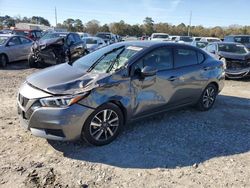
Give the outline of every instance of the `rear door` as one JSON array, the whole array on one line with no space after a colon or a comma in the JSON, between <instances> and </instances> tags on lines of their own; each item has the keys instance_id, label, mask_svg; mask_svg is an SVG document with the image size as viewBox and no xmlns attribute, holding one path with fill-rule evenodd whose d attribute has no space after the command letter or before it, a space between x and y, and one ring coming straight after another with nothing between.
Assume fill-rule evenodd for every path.
<instances>
[{"instance_id":1,"label":"rear door","mask_svg":"<svg viewBox=\"0 0 250 188\"><path fill-rule=\"evenodd\" d=\"M17 61L22 59L22 53L20 49L21 49L21 42L18 36L15 36L11 38L8 42L6 46L6 51L10 62L11 61Z\"/></svg>"},{"instance_id":2,"label":"rear door","mask_svg":"<svg viewBox=\"0 0 250 188\"><path fill-rule=\"evenodd\" d=\"M23 37L19 37L21 42L20 49L22 57L22 59L28 59L28 55L30 54L31 50L31 48L33 41L27 38Z\"/></svg>"},{"instance_id":3,"label":"rear door","mask_svg":"<svg viewBox=\"0 0 250 188\"><path fill-rule=\"evenodd\" d=\"M172 104L178 104L183 105L187 104L192 103L199 99L200 96L203 88L207 81L206 77L204 77L204 70L205 72L208 67L204 67L203 63L205 60L205 56L200 52L195 50L195 49L183 46L184 47L176 47L174 50L174 68L172 72L172 78L170 79L172 84L172 87L175 88L175 92L174 96L169 103Z\"/></svg>"}]
</instances>

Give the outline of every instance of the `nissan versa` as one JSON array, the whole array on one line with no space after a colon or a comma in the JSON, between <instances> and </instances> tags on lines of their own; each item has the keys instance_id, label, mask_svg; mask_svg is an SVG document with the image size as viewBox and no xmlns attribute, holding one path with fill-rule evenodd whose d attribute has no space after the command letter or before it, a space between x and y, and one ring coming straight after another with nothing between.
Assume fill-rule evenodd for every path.
<instances>
[{"instance_id":1,"label":"nissan versa","mask_svg":"<svg viewBox=\"0 0 250 188\"><path fill-rule=\"evenodd\" d=\"M127 42L117 43L103 48L85 56L72 63L66 63L45 69L30 76L21 87L18 96L18 112L21 118L23 126L30 130L33 135L48 139L63 140L72 140L83 138L88 142L94 145L104 145L109 143L115 139L127 122L168 110L190 105L195 105L202 111L209 110L213 105L217 95L223 88L224 73L223 62L216 60L205 52L195 47L183 44L162 42L154 42Z\"/></svg>"}]
</instances>

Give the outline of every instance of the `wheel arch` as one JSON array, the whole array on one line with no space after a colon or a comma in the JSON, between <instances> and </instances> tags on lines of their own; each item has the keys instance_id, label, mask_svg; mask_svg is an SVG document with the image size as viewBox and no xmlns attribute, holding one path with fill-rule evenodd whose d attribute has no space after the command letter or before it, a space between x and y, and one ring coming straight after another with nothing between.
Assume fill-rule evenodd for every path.
<instances>
[{"instance_id":1,"label":"wheel arch","mask_svg":"<svg viewBox=\"0 0 250 188\"><path fill-rule=\"evenodd\" d=\"M119 100L111 100L106 103L111 103L119 107L122 112L124 118L123 119L123 124L125 125L127 121L127 111L125 107L123 105Z\"/></svg>"},{"instance_id":2,"label":"wheel arch","mask_svg":"<svg viewBox=\"0 0 250 188\"><path fill-rule=\"evenodd\" d=\"M9 58L7 54L3 52L4 53L0 53L0 55L3 55L7 58L7 62L10 62Z\"/></svg>"}]
</instances>

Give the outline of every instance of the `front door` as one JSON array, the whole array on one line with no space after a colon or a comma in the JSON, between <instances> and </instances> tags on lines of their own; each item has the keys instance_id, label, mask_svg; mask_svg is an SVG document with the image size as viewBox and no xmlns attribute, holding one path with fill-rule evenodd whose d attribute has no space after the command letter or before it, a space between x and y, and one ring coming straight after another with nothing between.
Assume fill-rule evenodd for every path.
<instances>
[{"instance_id":1,"label":"front door","mask_svg":"<svg viewBox=\"0 0 250 188\"><path fill-rule=\"evenodd\" d=\"M135 119L138 116L142 116L152 112L160 110L165 107L171 99L175 92L175 89L172 84L171 80L173 65L173 49L165 47L160 47L148 53L148 54L132 65L131 74L132 72L131 83L132 95L133 115ZM147 66L156 67L157 71L156 75L142 78L140 74L141 70Z\"/></svg>"}]
</instances>

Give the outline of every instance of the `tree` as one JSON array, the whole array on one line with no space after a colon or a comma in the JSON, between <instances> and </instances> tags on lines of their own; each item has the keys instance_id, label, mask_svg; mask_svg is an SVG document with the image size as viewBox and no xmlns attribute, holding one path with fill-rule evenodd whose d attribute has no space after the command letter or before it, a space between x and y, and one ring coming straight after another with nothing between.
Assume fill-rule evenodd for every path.
<instances>
[{"instance_id":1,"label":"tree","mask_svg":"<svg viewBox=\"0 0 250 188\"><path fill-rule=\"evenodd\" d=\"M76 31L78 32L82 32L84 29L83 30L84 27L82 21L80 19L76 19L74 22L74 26Z\"/></svg>"},{"instance_id":2,"label":"tree","mask_svg":"<svg viewBox=\"0 0 250 188\"><path fill-rule=\"evenodd\" d=\"M154 22L152 18L150 17L146 17L143 22L144 22L144 31L146 35L151 35L154 31L154 27L153 29L154 25Z\"/></svg>"},{"instance_id":3,"label":"tree","mask_svg":"<svg viewBox=\"0 0 250 188\"><path fill-rule=\"evenodd\" d=\"M86 31L91 34L93 35L97 33L99 30L100 26L100 22L96 20L92 20L86 23Z\"/></svg>"},{"instance_id":4,"label":"tree","mask_svg":"<svg viewBox=\"0 0 250 188\"><path fill-rule=\"evenodd\" d=\"M69 18L63 22L63 25L65 25L68 31L74 32L75 30L74 26L73 25L75 21L74 19L70 18Z\"/></svg>"},{"instance_id":5,"label":"tree","mask_svg":"<svg viewBox=\"0 0 250 188\"><path fill-rule=\"evenodd\" d=\"M110 32L109 26L106 24L102 25L104 26L99 27L99 31L102 32Z\"/></svg>"},{"instance_id":6,"label":"tree","mask_svg":"<svg viewBox=\"0 0 250 188\"><path fill-rule=\"evenodd\" d=\"M40 24L48 26L50 26L50 24L48 20L42 17L38 16L32 16L31 20L29 21L32 23L36 24Z\"/></svg>"}]
</instances>

